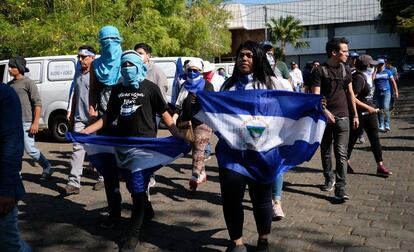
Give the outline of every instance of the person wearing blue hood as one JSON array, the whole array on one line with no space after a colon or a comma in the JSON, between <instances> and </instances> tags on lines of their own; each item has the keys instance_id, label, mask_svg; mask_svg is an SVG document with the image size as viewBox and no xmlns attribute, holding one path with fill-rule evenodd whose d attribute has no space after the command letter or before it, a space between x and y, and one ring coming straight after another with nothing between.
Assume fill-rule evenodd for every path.
<instances>
[{"instance_id":1,"label":"person wearing blue hood","mask_svg":"<svg viewBox=\"0 0 414 252\"><path fill-rule=\"evenodd\" d=\"M105 114L111 93L113 87L121 83L121 58L122 52L121 45L122 39L117 28L113 26L103 26L99 32L99 41L101 49L101 56L93 61L91 65L91 70L89 74L90 78L89 83L89 106L88 110L89 114L89 124L94 122L100 118ZM107 181L104 180L104 185L108 203L109 217L101 225L102 228L113 228L120 218L121 208L120 209L121 196L119 189L119 181L117 177L114 177ZM114 125L104 125L106 126L97 132L98 135L109 135L114 129Z\"/></svg>"},{"instance_id":2,"label":"person wearing blue hood","mask_svg":"<svg viewBox=\"0 0 414 252\"><path fill-rule=\"evenodd\" d=\"M155 123L156 114L160 115L173 136L183 138L182 134L177 129L172 118L168 112L168 106L164 100L160 89L156 84L146 79L146 75L147 69L140 55L132 50L123 52L120 63L123 80L121 85L115 86L112 90L106 111L102 118L101 118L81 132L87 134L95 132L101 129L117 120L117 124L111 134L112 135L123 137L142 137L155 138L157 134L157 126ZM153 209L146 192L150 178L153 173L159 167L131 172L129 171L122 171L128 189L131 194L133 203L131 216L128 229L124 237L125 239L121 244L120 251L134 251L139 244L139 238L141 227L144 221L150 220L154 214ZM116 151L117 157L120 161L121 168L125 168L134 157L139 150L133 147L118 147ZM119 181L112 168L111 171L100 171L104 175L106 191L112 192L117 189L119 193ZM108 205L113 204L110 208L119 210L119 212L109 212L116 215L111 218L119 222L120 218L121 201L111 202L108 197Z\"/></svg>"},{"instance_id":3,"label":"person wearing blue hood","mask_svg":"<svg viewBox=\"0 0 414 252\"><path fill-rule=\"evenodd\" d=\"M91 71L90 76L89 108L89 114L91 121L95 121L101 117L102 117L106 110L109 99L111 93L112 87L120 83L121 73L121 60L122 50L121 45L122 39L117 28L109 25L101 28L99 32L99 42L101 49L101 56L92 62L92 67L93 71ZM105 129L100 133L105 134L109 129Z\"/></svg>"}]
</instances>

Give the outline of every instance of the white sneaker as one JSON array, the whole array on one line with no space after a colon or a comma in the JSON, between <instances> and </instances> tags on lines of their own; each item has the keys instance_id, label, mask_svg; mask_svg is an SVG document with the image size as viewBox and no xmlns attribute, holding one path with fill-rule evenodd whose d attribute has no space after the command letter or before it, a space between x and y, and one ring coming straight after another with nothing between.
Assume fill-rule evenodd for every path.
<instances>
[{"instance_id":1,"label":"white sneaker","mask_svg":"<svg viewBox=\"0 0 414 252\"><path fill-rule=\"evenodd\" d=\"M284 218L285 216L285 215L282 209L281 205L281 201L279 200L274 200L273 203L273 213L272 220L277 221L278 221Z\"/></svg>"},{"instance_id":2,"label":"white sneaker","mask_svg":"<svg viewBox=\"0 0 414 252\"><path fill-rule=\"evenodd\" d=\"M149 181L149 185L147 186L151 187L154 187L156 183L155 177L154 173L153 176L152 174Z\"/></svg>"},{"instance_id":3,"label":"white sneaker","mask_svg":"<svg viewBox=\"0 0 414 252\"><path fill-rule=\"evenodd\" d=\"M196 190L198 186L199 185L207 181L207 176L205 172L201 172L201 173L197 175L197 174L192 175L189 182L190 190L195 191L197 191Z\"/></svg>"}]
</instances>

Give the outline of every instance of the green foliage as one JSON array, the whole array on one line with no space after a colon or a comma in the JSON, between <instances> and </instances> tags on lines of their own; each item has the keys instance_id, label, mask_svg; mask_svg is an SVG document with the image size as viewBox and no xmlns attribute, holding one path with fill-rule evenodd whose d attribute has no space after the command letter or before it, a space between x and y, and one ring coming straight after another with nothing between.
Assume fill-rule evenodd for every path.
<instances>
[{"instance_id":1,"label":"green foliage","mask_svg":"<svg viewBox=\"0 0 414 252\"><path fill-rule=\"evenodd\" d=\"M18 53L27 57L32 56L74 54L80 45L87 43L99 49L98 38L98 30L105 25L114 25L119 29L123 38L122 49L132 49L136 43L143 42L147 43L153 47L153 54L159 56L191 56L212 57L230 52L231 36L226 25L230 15L220 7L221 0L200 0L194 1L178 0L40 0L1 0L0 8L0 59L5 59Z\"/></svg>"},{"instance_id":2,"label":"green foliage","mask_svg":"<svg viewBox=\"0 0 414 252\"><path fill-rule=\"evenodd\" d=\"M406 32L412 32L414 27L413 24L414 20L413 19L414 13L413 8L414 10L414 0L379 0L381 7L381 19L384 24L390 27L390 31L398 31L403 33Z\"/></svg>"},{"instance_id":3,"label":"green foliage","mask_svg":"<svg viewBox=\"0 0 414 252\"><path fill-rule=\"evenodd\" d=\"M282 59L286 58L285 57L285 50L288 43L292 45L293 47L298 48L304 48L309 47L309 41L301 41L302 36L304 32L304 28L301 25L301 21L290 15L285 17L281 17L277 19L272 18L270 24L268 24L268 28L271 29L272 37L272 41L275 45L278 41L280 46L280 51Z\"/></svg>"}]
</instances>

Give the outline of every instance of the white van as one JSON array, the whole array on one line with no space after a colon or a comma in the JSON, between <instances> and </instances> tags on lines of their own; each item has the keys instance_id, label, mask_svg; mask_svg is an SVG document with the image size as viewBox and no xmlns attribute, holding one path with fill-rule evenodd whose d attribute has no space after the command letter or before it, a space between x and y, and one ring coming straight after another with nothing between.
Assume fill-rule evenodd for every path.
<instances>
[{"instance_id":1,"label":"white van","mask_svg":"<svg viewBox=\"0 0 414 252\"><path fill-rule=\"evenodd\" d=\"M39 124L39 128L49 130L55 140L61 142L65 141L65 134L69 129L69 125L66 118L70 87L74 76L77 59L76 55L68 55L64 56L52 56L25 58L30 72L24 74L34 81L37 85L42 102L42 111ZM172 93L172 87L174 80L176 68L176 61L179 57L161 57L159 58L151 58L152 61L163 70L167 77L169 86L167 92L167 102L170 102ZM0 63L0 82L7 83L12 79L8 71L8 60L2 60ZM183 62L188 59L196 59L201 60L200 58L186 57L182 57Z\"/></svg>"}]
</instances>

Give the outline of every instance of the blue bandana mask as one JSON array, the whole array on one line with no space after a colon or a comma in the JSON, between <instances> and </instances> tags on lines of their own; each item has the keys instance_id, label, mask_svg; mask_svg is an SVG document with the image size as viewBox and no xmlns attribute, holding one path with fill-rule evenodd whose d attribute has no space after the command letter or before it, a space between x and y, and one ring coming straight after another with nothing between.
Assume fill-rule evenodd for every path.
<instances>
[{"instance_id":1,"label":"blue bandana mask","mask_svg":"<svg viewBox=\"0 0 414 252\"><path fill-rule=\"evenodd\" d=\"M198 71L188 71L187 73L187 77L191 79L194 79L200 76L202 74Z\"/></svg>"},{"instance_id":2,"label":"blue bandana mask","mask_svg":"<svg viewBox=\"0 0 414 252\"><path fill-rule=\"evenodd\" d=\"M122 66L125 62L129 62L133 65L131 66L122 67L121 72L122 75L124 79L123 81L123 85L127 87L132 86L137 89L139 88L141 82L146 78L147 68L138 53L134 52L136 51L129 50L129 51L124 52L122 58L121 57L121 62Z\"/></svg>"},{"instance_id":3,"label":"blue bandana mask","mask_svg":"<svg viewBox=\"0 0 414 252\"><path fill-rule=\"evenodd\" d=\"M106 26L100 29L99 36L99 41L101 48L101 56L95 60L93 64L96 76L99 81L105 85L112 86L118 84L118 80L121 76L120 71L120 64L122 52L121 45L122 40L120 36L119 32L117 28L112 26Z\"/></svg>"}]
</instances>

